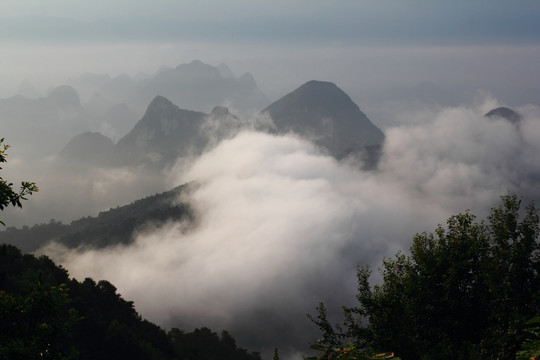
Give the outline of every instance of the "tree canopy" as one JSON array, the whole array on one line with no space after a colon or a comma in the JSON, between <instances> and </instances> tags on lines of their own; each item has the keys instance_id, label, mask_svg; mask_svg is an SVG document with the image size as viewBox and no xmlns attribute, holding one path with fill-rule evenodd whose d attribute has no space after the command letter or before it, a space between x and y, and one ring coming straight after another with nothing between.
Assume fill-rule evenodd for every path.
<instances>
[{"instance_id":1,"label":"tree canopy","mask_svg":"<svg viewBox=\"0 0 540 360\"><path fill-rule=\"evenodd\" d=\"M23 255L20 250L11 245L0 245L0 360L27 359L113 359L170 360L179 359L202 360L236 359L243 360L260 360L259 354L238 347L233 337L225 330L219 336L207 328L196 329L192 332L185 332L174 328L168 333L155 324L141 318L135 309L133 302L124 300L110 282L103 280L97 282L89 278L81 282L69 278L67 271L45 256Z\"/></svg>"},{"instance_id":2,"label":"tree canopy","mask_svg":"<svg viewBox=\"0 0 540 360\"><path fill-rule=\"evenodd\" d=\"M18 192L13 189L13 184L7 181L0 177L0 210L4 210L7 206L11 205L13 206L22 207L21 200L26 200L26 196L38 191L37 185L33 182L22 181L20 188ZM4 138L0 138L0 163L6 163L7 149L8 151L10 145L4 144ZM4 221L3 223L0 219L0 223L5 226Z\"/></svg>"},{"instance_id":3,"label":"tree canopy","mask_svg":"<svg viewBox=\"0 0 540 360\"><path fill-rule=\"evenodd\" d=\"M367 266L358 267L358 307L345 309L346 320L343 329L331 327L326 317L324 305L319 306L319 316L311 319L325 332L321 345L330 347L348 339L365 351L392 351L402 359L515 359L517 352L527 338L526 322L540 313L540 272L539 215L533 203L522 209L520 200L515 196L502 196L501 205L492 209L487 219L479 222L469 211L449 217L446 228L438 226L434 233L422 233L415 236L408 255L400 252L393 258L384 260L381 269L382 283L372 287L369 280L371 272Z\"/></svg>"}]
</instances>

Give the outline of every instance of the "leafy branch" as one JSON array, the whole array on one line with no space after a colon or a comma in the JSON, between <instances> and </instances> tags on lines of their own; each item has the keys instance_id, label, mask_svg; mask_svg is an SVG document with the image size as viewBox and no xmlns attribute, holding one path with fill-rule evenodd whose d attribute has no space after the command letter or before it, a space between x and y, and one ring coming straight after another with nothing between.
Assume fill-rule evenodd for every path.
<instances>
[{"instance_id":1,"label":"leafy branch","mask_svg":"<svg viewBox=\"0 0 540 360\"><path fill-rule=\"evenodd\" d=\"M22 206L21 201L27 199L26 197L39 190L35 182L22 181L19 191L13 191L13 183L7 181L0 177L0 210L3 210L10 205L21 208ZM0 141L0 163L6 163L7 151L10 146L4 143L4 137ZM4 222L0 220L0 224L6 226Z\"/></svg>"}]
</instances>

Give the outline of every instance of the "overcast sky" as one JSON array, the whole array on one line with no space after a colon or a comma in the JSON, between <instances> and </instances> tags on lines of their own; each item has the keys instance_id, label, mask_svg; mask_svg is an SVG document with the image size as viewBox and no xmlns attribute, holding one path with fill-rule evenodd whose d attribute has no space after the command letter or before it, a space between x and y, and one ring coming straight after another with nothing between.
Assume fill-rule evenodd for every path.
<instances>
[{"instance_id":1,"label":"overcast sky","mask_svg":"<svg viewBox=\"0 0 540 360\"><path fill-rule=\"evenodd\" d=\"M86 72L135 75L140 71L153 73L162 65L174 66L197 58L214 66L225 61L235 73L252 72L262 89L272 100L310 79L332 80L351 93L356 101L392 86L414 86L419 83L430 82L443 87L486 90L510 103L525 103L533 101L540 81L540 24L540 2L529 0L450 1L430 0L288 0L266 1L244 0L207 0L197 1L171 0L99 0L93 1L67 0L5 0L0 3L0 44L4 50L0 62L0 97L12 96L23 80L28 80L41 91Z\"/></svg>"},{"instance_id":2,"label":"overcast sky","mask_svg":"<svg viewBox=\"0 0 540 360\"><path fill-rule=\"evenodd\" d=\"M26 1L6 0L0 6L2 17L2 38L11 40L26 39L45 41L138 41L145 39L161 42L198 39L215 40L242 40L285 43L306 42L321 44L334 42L359 45L374 44L397 44L434 45L537 44L540 37L538 18L540 14L540 2L528 0L507 1L503 0L478 1L402 0L375 1L371 0L294 0L282 1L229 0L176 1L168 0L149 1L145 0L81 1L74 0Z\"/></svg>"}]
</instances>

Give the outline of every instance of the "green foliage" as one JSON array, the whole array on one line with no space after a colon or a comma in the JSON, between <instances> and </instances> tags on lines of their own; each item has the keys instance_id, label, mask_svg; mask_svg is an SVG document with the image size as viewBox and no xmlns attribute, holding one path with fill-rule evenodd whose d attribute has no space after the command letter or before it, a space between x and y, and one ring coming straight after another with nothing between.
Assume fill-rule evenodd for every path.
<instances>
[{"instance_id":1,"label":"green foliage","mask_svg":"<svg viewBox=\"0 0 540 360\"><path fill-rule=\"evenodd\" d=\"M526 327L525 329L527 336L525 340L522 344L520 349L517 353L516 360L537 360L540 356L540 316L536 316L525 323Z\"/></svg>"},{"instance_id":2,"label":"green foliage","mask_svg":"<svg viewBox=\"0 0 540 360\"><path fill-rule=\"evenodd\" d=\"M66 284L62 284L57 287L35 281L29 294L23 295L13 295L0 290L0 323L3 324L0 333L0 359L72 359L77 357L77 353L73 346L68 346L66 340L74 324L78 319L78 312L69 306Z\"/></svg>"},{"instance_id":3,"label":"green foliage","mask_svg":"<svg viewBox=\"0 0 540 360\"><path fill-rule=\"evenodd\" d=\"M23 255L20 250L10 245L0 245L0 360L25 359L94 359L111 360L115 359L148 360L182 359L201 360L260 360L259 354L237 347L235 340L226 330L220 336L205 327L187 334L175 328L168 334L158 326L141 318L134 308L133 302L124 300L110 282L103 280L96 282L89 278L81 282L69 278L68 273L45 256L37 258L31 255Z\"/></svg>"},{"instance_id":4,"label":"green foliage","mask_svg":"<svg viewBox=\"0 0 540 360\"><path fill-rule=\"evenodd\" d=\"M369 281L371 273L367 267L358 267L358 308L345 309L346 321L346 331L337 332L341 339L352 337L357 345L365 351L369 349L386 351L391 350L404 359L514 359L520 345L525 340L524 323L540 311L540 246L538 239L540 233L538 212L532 204L521 210L521 201L515 196L502 196L501 206L493 209L487 221L477 222L474 216L468 212L450 217L445 228L439 226L434 233L417 234L410 249L410 255L399 253L392 259L385 259L381 269L382 283L372 287ZM324 322L317 323L326 336L335 337L335 331L326 329ZM319 309L320 316L326 314Z\"/></svg>"},{"instance_id":5,"label":"green foliage","mask_svg":"<svg viewBox=\"0 0 540 360\"><path fill-rule=\"evenodd\" d=\"M0 211L5 209L9 205L20 207L22 207L21 200L26 200L26 196L30 195L34 192L38 191L37 185L33 182L22 181L19 191L17 192L13 190L13 183L9 183L0 176ZM9 145L4 144L4 138L0 138L0 163L4 163L7 162L6 158ZM5 225L5 223L0 220L0 224Z\"/></svg>"},{"instance_id":6,"label":"green foliage","mask_svg":"<svg viewBox=\"0 0 540 360\"><path fill-rule=\"evenodd\" d=\"M278 348L274 348L274 351L273 360L279 360L279 353Z\"/></svg>"},{"instance_id":7,"label":"green foliage","mask_svg":"<svg viewBox=\"0 0 540 360\"><path fill-rule=\"evenodd\" d=\"M1 312L3 316L0 329L0 342L6 345L5 351L10 354L6 359L31 359L30 353L20 357L15 356L21 348L36 354L56 354L50 359L68 359L67 355L78 355L78 359L116 359L120 358L141 359L171 359L175 358L171 345L164 331L155 325L141 319L134 309L132 302L125 301L118 295L114 286L106 281L95 282L90 279L80 282L69 278L65 270L57 266L48 257L37 258L31 255L22 255L19 249L9 245L0 245L0 291L2 295Z\"/></svg>"},{"instance_id":8,"label":"green foliage","mask_svg":"<svg viewBox=\"0 0 540 360\"><path fill-rule=\"evenodd\" d=\"M393 353L376 353L368 352L362 347L355 343L348 343L343 346L335 347L327 347L319 344L313 345L309 348L322 352L320 355L313 357L306 357L305 360L369 360L390 359L399 360L399 358L395 357Z\"/></svg>"},{"instance_id":9,"label":"green foliage","mask_svg":"<svg viewBox=\"0 0 540 360\"><path fill-rule=\"evenodd\" d=\"M339 347L342 343L342 339L346 336L341 329L340 325L336 325L336 330L334 327L327 319L327 311L324 303L320 303L316 309L318 313L317 317L313 317L310 313L306 314L309 319L320 328L323 334L322 338L318 340L318 345L313 346L322 346L326 348L332 348Z\"/></svg>"}]
</instances>

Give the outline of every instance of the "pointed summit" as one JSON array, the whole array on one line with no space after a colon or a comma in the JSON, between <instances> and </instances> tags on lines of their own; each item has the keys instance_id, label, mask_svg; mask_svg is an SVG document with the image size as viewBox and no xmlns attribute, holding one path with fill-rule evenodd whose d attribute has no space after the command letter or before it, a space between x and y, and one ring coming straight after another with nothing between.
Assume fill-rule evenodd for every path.
<instances>
[{"instance_id":1,"label":"pointed summit","mask_svg":"<svg viewBox=\"0 0 540 360\"><path fill-rule=\"evenodd\" d=\"M282 133L293 132L318 144L328 149L333 156L340 158L351 152L361 150L368 146L382 145L384 138L382 131L374 125L345 92L333 83L313 80L304 84L297 89L271 104L262 112L267 112L274 122L277 132Z\"/></svg>"},{"instance_id":2,"label":"pointed summit","mask_svg":"<svg viewBox=\"0 0 540 360\"><path fill-rule=\"evenodd\" d=\"M173 110L178 108L178 107L165 97L158 95L151 101L147 108L145 115L153 113L167 111L173 111Z\"/></svg>"},{"instance_id":3,"label":"pointed summit","mask_svg":"<svg viewBox=\"0 0 540 360\"><path fill-rule=\"evenodd\" d=\"M138 121L130 132L118 141L116 148L116 159L119 163L136 164L146 163L161 166L176 159L180 155L187 155L192 148L200 148L201 146L198 142L198 130L202 121L207 114L181 109L163 96L156 96L149 105L142 119Z\"/></svg>"},{"instance_id":4,"label":"pointed summit","mask_svg":"<svg viewBox=\"0 0 540 360\"><path fill-rule=\"evenodd\" d=\"M286 111L295 110L291 107L298 107L296 110L300 112L313 111L321 112L329 114L359 108L352 101L348 95L344 92L335 84L331 82L313 80L304 84L292 92L278 100L267 108L276 111Z\"/></svg>"},{"instance_id":5,"label":"pointed summit","mask_svg":"<svg viewBox=\"0 0 540 360\"><path fill-rule=\"evenodd\" d=\"M211 114L181 109L163 96L156 96L149 105L146 112L130 132L118 141L115 150L115 155L117 164L137 165L144 164L151 167L164 167L172 165L179 157L198 156L209 146L213 146L223 139L227 138L238 132L242 124L238 118L229 112L228 108L221 106L215 106Z\"/></svg>"},{"instance_id":6,"label":"pointed summit","mask_svg":"<svg viewBox=\"0 0 540 360\"><path fill-rule=\"evenodd\" d=\"M143 118L137 123L132 131L119 141L118 145L135 135L137 147L145 147L152 143L156 146L163 146L163 141L167 139L167 142L174 142L192 133L200 121L206 115L203 113L181 109L166 98L162 96L156 96L148 106Z\"/></svg>"}]
</instances>

